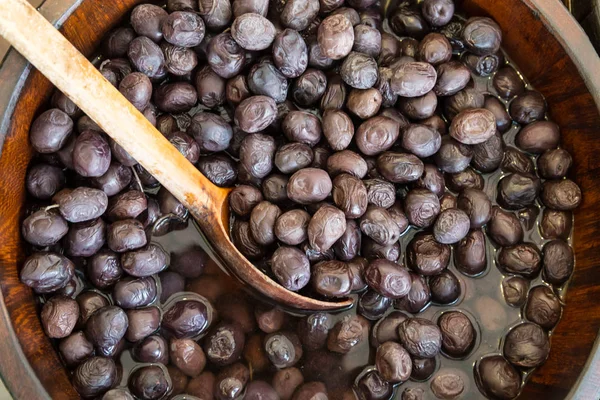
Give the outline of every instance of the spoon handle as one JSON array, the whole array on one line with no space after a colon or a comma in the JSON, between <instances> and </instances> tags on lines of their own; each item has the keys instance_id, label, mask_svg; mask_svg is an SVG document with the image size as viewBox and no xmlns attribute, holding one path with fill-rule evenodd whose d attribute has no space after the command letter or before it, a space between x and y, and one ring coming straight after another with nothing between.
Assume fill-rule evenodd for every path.
<instances>
[{"instance_id":1,"label":"spoon handle","mask_svg":"<svg viewBox=\"0 0 600 400\"><path fill-rule=\"evenodd\" d=\"M200 220L220 209L228 191L217 187L204 176L126 99L100 73L71 43L25 0L0 0L0 34L58 88L76 104L149 172Z\"/></svg>"}]
</instances>

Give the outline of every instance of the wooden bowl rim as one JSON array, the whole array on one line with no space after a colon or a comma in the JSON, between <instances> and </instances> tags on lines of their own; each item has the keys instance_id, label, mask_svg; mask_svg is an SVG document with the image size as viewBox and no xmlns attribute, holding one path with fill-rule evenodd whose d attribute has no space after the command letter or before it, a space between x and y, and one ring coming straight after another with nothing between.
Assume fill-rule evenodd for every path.
<instances>
[{"instance_id":1,"label":"wooden bowl rim","mask_svg":"<svg viewBox=\"0 0 600 400\"><path fill-rule=\"evenodd\" d=\"M4 362L0 363L0 377L10 394L17 399L29 399L52 400L26 358L12 324L4 299L4 294L0 290L0 349ZM0 60L0 82L4 82L4 90L0 91L0 156L15 107L20 97L23 86L30 74L32 67L21 55L11 47L7 52L3 60ZM55 27L60 28L84 0L46 0L38 9Z\"/></svg>"},{"instance_id":2,"label":"wooden bowl rim","mask_svg":"<svg viewBox=\"0 0 600 400\"><path fill-rule=\"evenodd\" d=\"M541 0L521 0L541 20L544 26L556 39L575 65L599 111L600 110L600 60L589 39L583 30L564 6L559 1ZM5 305L3 294L0 290L0 353L5 361L0 364L0 375L10 393L16 398L39 399L51 399L33 370L24 354ZM0 156L11 118L24 86L32 69L24 58L11 48L0 62L0 82L3 82L3 89L0 93ZM566 399L595 398L600 397L600 331L586 364L576 383L569 393ZM47 0L37 9L59 29L83 1L88 0Z\"/></svg>"}]
</instances>

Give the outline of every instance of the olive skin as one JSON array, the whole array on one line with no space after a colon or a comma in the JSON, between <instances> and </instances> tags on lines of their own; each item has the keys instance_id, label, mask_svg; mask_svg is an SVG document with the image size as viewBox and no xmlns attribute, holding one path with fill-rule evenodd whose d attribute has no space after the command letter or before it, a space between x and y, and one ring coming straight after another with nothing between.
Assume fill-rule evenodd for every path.
<instances>
[{"instance_id":1,"label":"olive skin","mask_svg":"<svg viewBox=\"0 0 600 400\"><path fill-rule=\"evenodd\" d=\"M330 193L333 187L333 184L328 174L324 170L313 168L305 168L295 173L290 179L287 186L287 196L296 203L305 204L316 203L325 199Z\"/></svg>"},{"instance_id":2,"label":"olive skin","mask_svg":"<svg viewBox=\"0 0 600 400\"><path fill-rule=\"evenodd\" d=\"M514 399L519 393L521 388L521 373L514 367L502 356L488 356L478 361L475 367L476 368L475 377L478 385L488 396L504 400Z\"/></svg>"},{"instance_id":3,"label":"olive skin","mask_svg":"<svg viewBox=\"0 0 600 400\"><path fill-rule=\"evenodd\" d=\"M88 398L93 398L102 394L112 388L117 382L117 368L115 363L111 358L101 357L91 357L75 369L74 373L73 384L77 392L82 396Z\"/></svg>"},{"instance_id":4,"label":"olive skin","mask_svg":"<svg viewBox=\"0 0 600 400\"><path fill-rule=\"evenodd\" d=\"M42 247L53 245L66 235L69 229L67 222L57 213L50 210L45 210L43 209L32 214L23 221L21 230L22 234L26 241L34 245Z\"/></svg>"},{"instance_id":5,"label":"olive skin","mask_svg":"<svg viewBox=\"0 0 600 400\"><path fill-rule=\"evenodd\" d=\"M400 342L404 347L412 356L422 358L433 358L439 353L442 345L442 335L440 329L431 321L420 318L409 318L401 323L398 329Z\"/></svg>"},{"instance_id":6,"label":"olive skin","mask_svg":"<svg viewBox=\"0 0 600 400\"><path fill-rule=\"evenodd\" d=\"M407 295L410 290L412 281L408 272L398 265L387 260L380 259L372 261L365 271L365 279L368 285L383 296L393 299L401 298Z\"/></svg>"},{"instance_id":7,"label":"olive skin","mask_svg":"<svg viewBox=\"0 0 600 400\"><path fill-rule=\"evenodd\" d=\"M64 112L59 109L51 109L41 114L33 123L30 130L30 141L35 150L41 153L50 153L58 151L64 146L72 131L74 126L73 120Z\"/></svg>"},{"instance_id":8,"label":"olive skin","mask_svg":"<svg viewBox=\"0 0 600 400\"><path fill-rule=\"evenodd\" d=\"M74 274L75 266L71 260L59 254L50 252L39 252L33 254L26 259L20 272L20 280L26 285L32 288L37 293L52 293L66 286Z\"/></svg>"}]
</instances>

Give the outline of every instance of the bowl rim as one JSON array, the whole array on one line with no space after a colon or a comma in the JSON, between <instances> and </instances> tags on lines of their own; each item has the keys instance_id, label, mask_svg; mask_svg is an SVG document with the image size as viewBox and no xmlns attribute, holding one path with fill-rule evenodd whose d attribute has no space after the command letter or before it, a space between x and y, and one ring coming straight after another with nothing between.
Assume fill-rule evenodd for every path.
<instances>
[{"instance_id":1,"label":"bowl rim","mask_svg":"<svg viewBox=\"0 0 600 400\"><path fill-rule=\"evenodd\" d=\"M4 294L0 290L0 330L3 334L0 338L0 351L3 361L0 365L0 377L11 396L16 399L51 400L51 398L28 361L23 351L9 315L4 299ZM19 99L24 85L32 70L32 66L14 48L10 47L0 62L0 80L6 90L0 91L0 158L14 109ZM84 0L46 0L36 9L57 28L60 28Z\"/></svg>"},{"instance_id":2,"label":"bowl rim","mask_svg":"<svg viewBox=\"0 0 600 400\"><path fill-rule=\"evenodd\" d=\"M595 103L600 112L600 59L587 35L561 2L548 0L514 0L523 2L536 15L559 42L576 67ZM39 399L51 399L32 368L23 351L9 316L4 300L4 295L0 290L0 353L3 357L3 361L0 365L0 376L11 395L16 398ZM11 47L0 62L0 79L4 89L0 93L0 156L15 107L20 97L24 85L32 70L31 65ZM578 379L565 398L570 400L600 398L600 332L599 332L587 361ZM85 0L46 0L37 10L59 29L72 14Z\"/></svg>"},{"instance_id":3,"label":"bowl rim","mask_svg":"<svg viewBox=\"0 0 600 400\"><path fill-rule=\"evenodd\" d=\"M556 39L575 65L595 103L597 108L600 112L600 58L586 33L561 1L539 0L520 0L532 10ZM600 398L600 331L599 331L587 360L577 380L565 398L565 400L594 399Z\"/></svg>"}]
</instances>

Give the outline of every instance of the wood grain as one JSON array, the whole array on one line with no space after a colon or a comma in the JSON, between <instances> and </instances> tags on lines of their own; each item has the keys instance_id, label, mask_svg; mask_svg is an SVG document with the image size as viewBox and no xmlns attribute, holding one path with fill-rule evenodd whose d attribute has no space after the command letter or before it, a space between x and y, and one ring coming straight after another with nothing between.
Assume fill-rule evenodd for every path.
<instances>
[{"instance_id":1,"label":"wood grain","mask_svg":"<svg viewBox=\"0 0 600 400\"><path fill-rule=\"evenodd\" d=\"M600 262L600 216L596 205L600 200L600 188L597 183L600 175L600 143L597 133L600 122L597 101L600 85L593 77L600 69L597 58L590 58L589 44L583 41L581 32L572 19L566 18L546 0L501 1L477 0L463 0L464 5L471 14L493 16L503 28L505 49L537 88L546 96L552 118L561 126L564 146L574 155L573 177L582 188L585 200L576 214L574 242L577 262L574 278L569 290L563 317L552 339L552 351L548 362L536 372L522 394L523 399L564 399L573 387L584 368L600 327L600 273L596 270ZM18 282L18 267L23 258L18 222L23 210L25 171L31 154L26 136L31 122L50 94L50 84L38 72L32 72L25 85L8 131L0 163L0 283L6 307L0 310L11 321L27 361L20 359L18 353L10 353L9 362L0 363L2 373L15 388L27 375L28 362L52 399L77 398L53 348L42 332L31 291ZM113 0L109 2L86 0L65 23L63 30L66 37L88 56L102 35L139 0ZM589 389L573 398L598 399L597 386L581 384ZM3 339L11 334L3 329L0 317L0 354L11 349ZM600 381L600 367L591 365L588 372L590 380ZM33 390L31 398L45 398Z\"/></svg>"}]
</instances>

